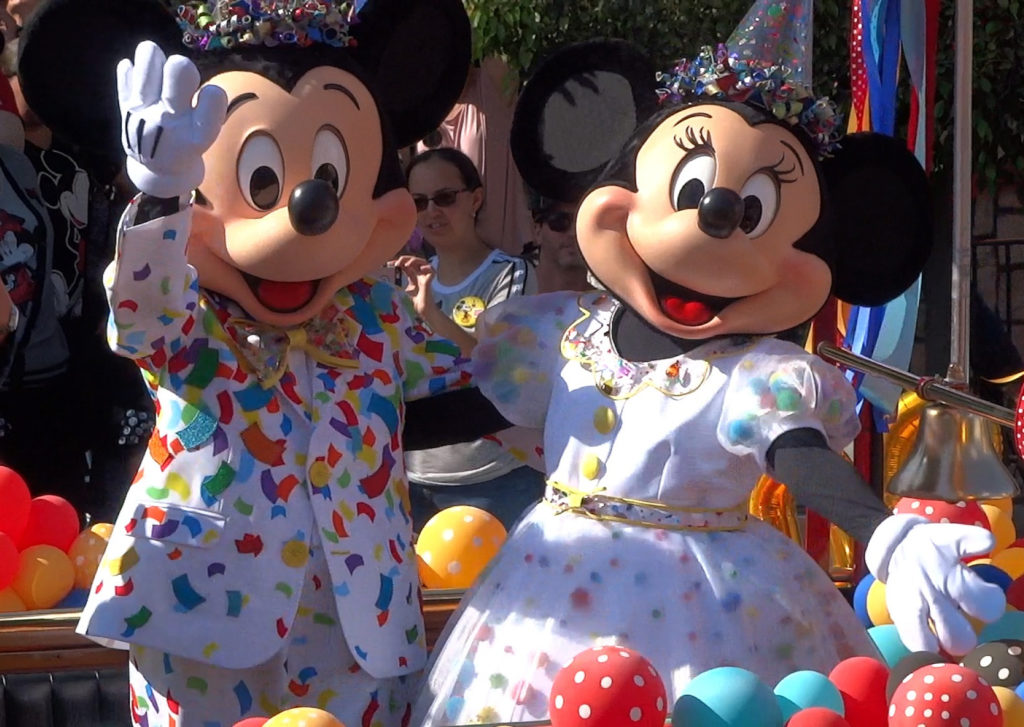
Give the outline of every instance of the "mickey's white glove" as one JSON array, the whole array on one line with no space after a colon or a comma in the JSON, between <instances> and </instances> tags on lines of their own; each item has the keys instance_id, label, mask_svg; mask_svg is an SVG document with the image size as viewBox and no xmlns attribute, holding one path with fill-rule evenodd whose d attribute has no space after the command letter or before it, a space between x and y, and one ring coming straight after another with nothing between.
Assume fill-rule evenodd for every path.
<instances>
[{"instance_id":1,"label":"mickey's white glove","mask_svg":"<svg viewBox=\"0 0 1024 727\"><path fill-rule=\"evenodd\" d=\"M122 124L122 143L127 155L126 170L129 177L139 190L154 197L173 198L190 192L202 182L204 176L203 153L216 139L226 114L227 98L222 88L208 85L200 90L194 108L191 102L200 86L200 75L194 64L187 58L175 54L168 59L154 42L144 41L137 46L133 63L128 59L121 60L117 68L118 93Z\"/></svg>"},{"instance_id":2,"label":"mickey's white glove","mask_svg":"<svg viewBox=\"0 0 1024 727\"><path fill-rule=\"evenodd\" d=\"M996 621L1005 612L1005 595L1000 587L985 581L962 562L962 558L990 553L996 544L993 535L983 528L970 525L931 522L918 515L898 514L885 519L875 531L867 546L865 558L869 571L880 581L886 584L886 601L889 613L903 643L912 651L938 652L940 647L950 654L960 656L969 652L976 644L976 636L965 614L984 622Z\"/></svg>"}]
</instances>

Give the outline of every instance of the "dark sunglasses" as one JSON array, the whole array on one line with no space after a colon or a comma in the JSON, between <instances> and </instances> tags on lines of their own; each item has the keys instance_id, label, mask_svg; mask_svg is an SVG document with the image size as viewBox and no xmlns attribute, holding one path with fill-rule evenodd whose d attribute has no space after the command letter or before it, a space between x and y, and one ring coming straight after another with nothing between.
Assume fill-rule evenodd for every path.
<instances>
[{"instance_id":1,"label":"dark sunglasses","mask_svg":"<svg viewBox=\"0 0 1024 727\"><path fill-rule=\"evenodd\" d=\"M575 215L568 212L561 211L546 215L541 218L540 223L548 226L553 231L557 233L563 233L568 231L575 225Z\"/></svg>"},{"instance_id":2,"label":"dark sunglasses","mask_svg":"<svg viewBox=\"0 0 1024 727\"><path fill-rule=\"evenodd\" d=\"M456 203L458 194L462 192L469 191L465 188L457 190L443 190L429 197L425 195L412 195L417 212L422 212L426 210L430 201L439 207L449 207Z\"/></svg>"}]
</instances>

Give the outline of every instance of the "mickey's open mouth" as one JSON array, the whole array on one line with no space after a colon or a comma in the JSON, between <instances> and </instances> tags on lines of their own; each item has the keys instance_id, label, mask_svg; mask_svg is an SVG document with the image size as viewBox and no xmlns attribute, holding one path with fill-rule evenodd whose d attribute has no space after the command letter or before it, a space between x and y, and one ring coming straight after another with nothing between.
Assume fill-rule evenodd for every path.
<instances>
[{"instance_id":1,"label":"mickey's open mouth","mask_svg":"<svg viewBox=\"0 0 1024 727\"><path fill-rule=\"evenodd\" d=\"M667 280L653 271L649 271L660 308L671 319L685 326L700 326L712 321L724 308L739 299L706 295Z\"/></svg>"},{"instance_id":2,"label":"mickey's open mouth","mask_svg":"<svg viewBox=\"0 0 1024 727\"><path fill-rule=\"evenodd\" d=\"M299 310L310 302L316 294L319 284L319 280L291 282L275 281L258 278L246 273L242 273L244 279L261 305L276 313L289 313Z\"/></svg>"}]
</instances>

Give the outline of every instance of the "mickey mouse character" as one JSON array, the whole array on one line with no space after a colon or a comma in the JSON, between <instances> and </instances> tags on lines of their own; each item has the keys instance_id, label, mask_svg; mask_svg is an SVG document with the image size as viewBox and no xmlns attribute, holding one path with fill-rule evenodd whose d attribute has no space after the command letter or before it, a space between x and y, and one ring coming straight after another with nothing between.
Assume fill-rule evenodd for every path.
<instances>
[{"instance_id":1,"label":"mickey mouse character","mask_svg":"<svg viewBox=\"0 0 1024 727\"><path fill-rule=\"evenodd\" d=\"M412 232L417 211L404 185L396 151L438 126L463 87L469 63L469 23L459 0L368 0L358 14L343 2L186 1L172 17L156 0L52 0L23 32L20 65L26 98L50 127L88 147L124 147L128 175L140 191L119 224L116 259L107 272L111 346L137 362L157 404L156 431L116 524L78 630L94 639L130 643L133 721L138 725L227 725L298 705L317 705L350 724L393 726L409 724L410 674L424 666L425 646L403 461L402 426L415 400L468 384L456 346L435 337L415 316L409 300L392 285L367 276L396 253Z\"/></svg>"},{"instance_id":2,"label":"mickey mouse character","mask_svg":"<svg viewBox=\"0 0 1024 727\"><path fill-rule=\"evenodd\" d=\"M929 249L928 198L924 173L899 141L876 134L838 137L835 110L793 82L784 67L736 60L712 49L659 75L640 51L622 42L603 41L565 48L542 65L519 99L512 136L514 157L528 185L557 200L584 193L577 219L578 241L590 270L606 290L516 299L486 312L479 321L473 368L476 384L514 424L544 428L549 484L544 500L523 517L437 651L412 720L427 725L545 718L553 678L577 653L594 646L619 643L651 659L674 701L695 674L727 664L751 669L771 685L797 669L828 671L844 658L877 654L866 632L825 573L798 545L764 522L748 517L748 495L765 471L787 484L799 499L866 543L871 572L888 584L889 608L908 647L964 654L976 639L965 615L992 621L1003 611L1003 595L964 568L960 558L992 549L992 536L980 528L929 523L920 517L891 514L839 454L859 430L854 393L840 371L784 338L818 312L830 294L863 306L879 304L902 292L920 272Z\"/></svg>"}]
</instances>

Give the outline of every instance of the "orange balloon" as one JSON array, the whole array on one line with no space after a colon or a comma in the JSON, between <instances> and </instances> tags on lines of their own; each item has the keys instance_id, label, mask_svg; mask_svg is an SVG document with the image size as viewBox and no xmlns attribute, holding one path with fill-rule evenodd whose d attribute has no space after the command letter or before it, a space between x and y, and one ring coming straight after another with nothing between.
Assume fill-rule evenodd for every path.
<instances>
[{"instance_id":1,"label":"orange balloon","mask_svg":"<svg viewBox=\"0 0 1024 727\"><path fill-rule=\"evenodd\" d=\"M75 573L74 587L87 589L91 587L94 577L107 544L109 535L104 538L97 530L97 524L81 532L73 542L68 551L68 555L74 567Z\"/></svg>"},{"instance_id":2,"label":"orange balloon","mask_svg":"<svg viewBox=\"0 0 1024 727\"><path fill-rule=\"evenodd\" d=\"M1012 516L1013 504L1013 499L1010 497L1007 497L998 499L981 501L981 504L988 504L993 505L1007 514Z\"/></svg>"},{"instance_id":3,"label":"orange balloon","mask_svg":"<svg viewBox=\"0 0 1024 727\"><path fill-rule=\"evenodd\" d=\"M1001 686L994 686L993 690L1002 709L1003 717L1003 727L1024 727L1024 703L1014 690Z\"/></svg>"},{"instance_id":4,"label":"orange balloon","mask_svg":"<svg viewBox=\"0 0 1024 727\"><path fill-rule=\"evenodd\" d=\"M418 558L420 577L424 587L453 589L469 587L497 553L507 537L506 529L497 518L483 510L470 506L455 506L441 511L435 515L424 525L415 547Z\"/></svg>"},{"instance_id":5,"label":"orange balloon","mask_svg":"<svg viewBox=\"0 0 1024 727\"><path fill-rule=\"evenodd\" d=\"M1024 548L1018 547L1009 547L995 555L991 560L991 564L999 568L1010 575L1014 581L1024 575Z\"/></svg>"},{"instance_id":6,"label":"orange balloon","mask_svg":"<svg viewBox=\"0 0 1024 727\"><path fill-rule=\"evenodd\" d=\"M264 727L345 727L344 723L326 711L315 708L305 707L300 707L287 710L276 715L264 723Z\"/></svg>"},{"instance_id":7,"label":"orange balloon","mask_svg":"<svg viewBox=\"0 0 1024 727\"><path fill-rule=\"evenodd\" d=\"M75 576L74 566L66 553L51 545L35 545L23 550L20 555L20 567L13 583L12 587L28 609L45 609L52 608L70 593L74 584Z\"/></svg>"},{"instance_id":8,"label":"orange balloon","mask_svg":"<svg viewBox=\"0 0 1024 727\"><path fill-rule=\"evenodd\" d=\"M25 604L22 600L12 588L7 588L0 591L0 613L7 613L18 612L26 610Z\"/></svg>"}]
</instances>

